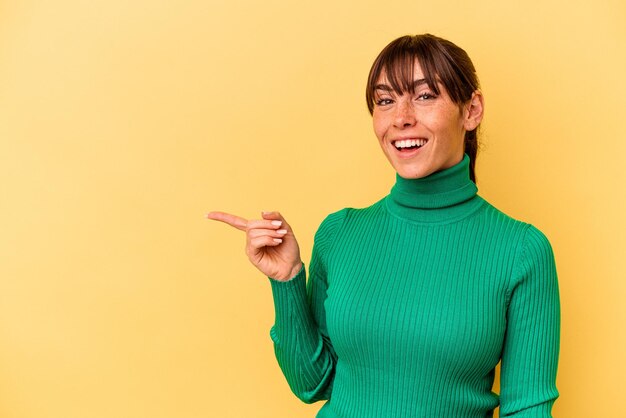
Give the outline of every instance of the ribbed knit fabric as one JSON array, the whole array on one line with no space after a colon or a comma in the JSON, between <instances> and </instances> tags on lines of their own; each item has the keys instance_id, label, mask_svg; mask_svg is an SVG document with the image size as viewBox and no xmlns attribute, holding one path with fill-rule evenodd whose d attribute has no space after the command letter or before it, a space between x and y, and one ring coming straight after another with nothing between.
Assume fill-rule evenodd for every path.
<instances>
[{"instance_id":1,"label":"ribbed knit fabric","mask_svg":"<svg viewBox=\"0 0 626 418\"><path fill-rule=\"evenodd\" d=\"M501 417L529 418L551 417L552 404L559 395L555 384L558 360L560 317L558 285L553 254L547 238L535 227L508 217L478 196L475 184L469 180L469 160L466 155L461 163L422 179L407 180L398 176L389 196L365 209L345 209L327 216L316 233L308 283L304 268L287 283L271 280L277 319L270 333L279 363L293 392L306 403L328 398L317 418L452 418L491 417L499 403ZM501 360L501 396L492 392L495 365Z\"/></svg>"}]
</instances>

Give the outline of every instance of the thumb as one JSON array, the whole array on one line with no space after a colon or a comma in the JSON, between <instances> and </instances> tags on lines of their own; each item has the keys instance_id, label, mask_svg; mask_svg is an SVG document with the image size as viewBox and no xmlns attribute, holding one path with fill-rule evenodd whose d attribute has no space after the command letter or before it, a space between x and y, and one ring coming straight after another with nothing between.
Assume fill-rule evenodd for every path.
<instances>
[{"instance_id":1,"label":"thumb","mask_svg":"<svg viewBox=\"0 0 626 418\"><path fill-rule=\"evenodd\" d=\"M277 211L262 211L261 214L262 218L268 220L277 220L284 221L284 219L281 214Z\"/></svg>"},{"instance_id":2,"label":"thumb","mask_svg":"<svg viewBox=\"0 0 626 418\"><path fill-rule=\"evenodd\" d=\"M277 211L262 211L261 214L262 218L268 220L277 220L282 221L284 227L286 227L290 230L292 230L290 226L282 215Z\"/></svg>"}]
</instances>

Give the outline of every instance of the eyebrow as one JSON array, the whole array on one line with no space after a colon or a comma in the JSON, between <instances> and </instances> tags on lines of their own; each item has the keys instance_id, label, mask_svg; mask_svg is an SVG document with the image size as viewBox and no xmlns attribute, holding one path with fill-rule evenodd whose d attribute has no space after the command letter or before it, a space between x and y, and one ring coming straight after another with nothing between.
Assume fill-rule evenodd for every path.
<instances>
[{"instance_id":1,"label":"eyebrow","mask_svg":"<svg viewBox=\"0 0 626 418\"><path fill-rule=\"evenodd\" d=\"M390 86L386 84L377 84L374 90L382 90L388 92L394 91L394 89ZM413 82L413 89L415 89L421 85L427 83L426 79L418 79Z\"/></svg>"}]
</instances>

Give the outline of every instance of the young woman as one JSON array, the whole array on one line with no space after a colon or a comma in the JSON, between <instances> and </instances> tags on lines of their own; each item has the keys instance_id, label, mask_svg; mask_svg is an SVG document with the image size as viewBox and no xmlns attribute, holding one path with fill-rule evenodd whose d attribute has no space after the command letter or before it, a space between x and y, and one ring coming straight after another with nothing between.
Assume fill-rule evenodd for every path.
<instances>
[{"instance_id":1,"label":"young woman","mask_svg":"<svg viewBox=\"0 0 626 418\"><path fill-rule=\"evenodd\" d=\"M396 182L388 196L364 209L347 208L327 216L316 233L308 280L290 224L277 212L264 213L260 220L248 220L221 212L211 212L208 218L222 221L246 232L248 257L255 266L270 278L277 319L271 333L277 358L293 392L305 402L328 400L317 415L322 418L490 417L499 404L501 417L551 417L551 408L558 395L555 382L558 362L560 314L557 278L552 248L544 235L533 226L510 218L477 195L474 170L477 150L477 130L482 119L484 104L474 66L464 50L446 40L428 34L397 38L380 53L371 69L366 90L367 103L382 151L397 172ZM492 392L495 368L501 360L500 396Z\"/></svg>"}]
</instances>

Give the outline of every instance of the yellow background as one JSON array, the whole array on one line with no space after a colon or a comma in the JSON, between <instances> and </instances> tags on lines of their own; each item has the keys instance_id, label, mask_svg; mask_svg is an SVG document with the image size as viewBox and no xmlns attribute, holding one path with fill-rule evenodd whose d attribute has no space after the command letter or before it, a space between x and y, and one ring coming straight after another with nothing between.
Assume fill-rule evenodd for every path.
<instances>
[{"instance_id":1,"label":"yellow background","mask_svg":"<svg viewBox=\"0 0 626 418\"><path fill-rule=\"evenodd\" d=\"M268 332L274 318L268 281L248 264L243 251L243 234L202 218L207 210L226 210L251 218L263 210L280 209L295 229L307 262L314 232L325 215L346 206L363 207L386 195L395 177L378 147L364 101L364 86L370 64L383 46L402 34L431 32L450 39L466 49L476 64L487 101L477 176L481 195L510 215L535 224L550 238L556 254L562 301L562 345L558 384L561 394L553 413L559 417L626 417L625 388L626 311L624 307L626 239L625 140L626 4L622 1L338 1L295 2L277 1L56 0L3 0L0 6L0 418L198 417L313 417L320 404L304 406L291 394L276 364Z\"/></svg>"}]
</instances>

